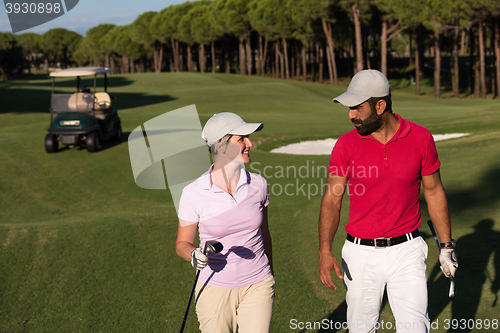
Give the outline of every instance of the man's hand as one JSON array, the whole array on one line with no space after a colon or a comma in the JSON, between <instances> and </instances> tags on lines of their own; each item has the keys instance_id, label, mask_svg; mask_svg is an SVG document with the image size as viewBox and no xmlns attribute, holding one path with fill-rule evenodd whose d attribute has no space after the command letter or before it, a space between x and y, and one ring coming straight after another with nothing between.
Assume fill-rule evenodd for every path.
<instances>
[{"instance_id":1,"label":"man's hand","mask_svg":"<svg viewBox=\"0 0 500 333\"><path fill-rule=\"evenodd\" d=\"M200 248L195 248L191 253L191 263L194 268L198 270L202 270L207 265L208 261L208 257L204 254Z\"/></svg>"},{"instance_id":2,"label":"man's hand","mask_svg":"<svg viewBox=\"0 0 500 333\"><path fill-rule=\"evenodd\" d=\"M339 279L343 279L342 272L338 261L333 254L329 253L320 254L319 269L319 273L321 281L325 286L336 291L338 289L332 281L331 270L335 270L336 274Z\"/></svg>"},{"instance_id":3,"label":"man's hand","mask_svg":"<svg viewBox=\"0 0 500 333\"><path fill-rule=\"evenodd\" d=\"M453 278L458 267L458 263L456 255L454 249L450 248L443 248L440 253L439 258L441 265L440 267L446 277L449 278L451 274Z\"/></svg>"}]
</instances>

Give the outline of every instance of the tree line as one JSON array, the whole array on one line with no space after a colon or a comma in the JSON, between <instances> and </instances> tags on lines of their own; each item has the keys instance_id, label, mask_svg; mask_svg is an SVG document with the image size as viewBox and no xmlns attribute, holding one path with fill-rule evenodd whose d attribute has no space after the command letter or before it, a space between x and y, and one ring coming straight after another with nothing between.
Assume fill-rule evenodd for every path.
<instances>
[{"instance_id":1,"label":"tree line","mask_svg":"<svg viewBox=\"0 0 500 333\"><path fill-rule=\"evenodd\" d=\"M33 64L44 63L47 73L50 64L59 64L63 67L93 65L113 68L116 73L153 72L218 72L248 75L271 76L275 78L317 81L337 85L340 76L349 76L363 69L377 68L387 75L389 59L397 52L408 58L408 66L413 67L417 94L421 93L421 83L425 75L432 80L436 98L441 94L442 72L450 77L452 93L458 99L461 89L485 99L487 92L500 97L500 1L494 0L226 0L201 0L172 5L158 12L144 12L130 25L101 24L88 30L85 37L63 28L52 29L41 35L30 33L16 35L0 33L0 69L5 78L16 68L38 69ZM425 56L435 59L430 66L424 67Z\"/></svg>"}]
</instances>

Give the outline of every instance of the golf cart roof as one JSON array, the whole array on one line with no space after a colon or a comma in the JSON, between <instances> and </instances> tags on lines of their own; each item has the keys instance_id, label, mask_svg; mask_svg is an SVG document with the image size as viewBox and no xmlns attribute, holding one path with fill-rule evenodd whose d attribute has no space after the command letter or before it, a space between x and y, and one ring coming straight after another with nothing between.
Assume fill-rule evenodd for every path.
<instances>
[{"instance_id":1,"label":"golf cart roof","mask_svg":"<svg viewBox=\"0 0 500 333\"><path fill-rule=\"evenodd\" d=\"M59 70L55 71L51 73L50 74L51 77L67 77L82 76L86 76L109 73L114 71L113 69L101 67L79 67L75 68L71 68Z\"/></svg>"}]
</instances>

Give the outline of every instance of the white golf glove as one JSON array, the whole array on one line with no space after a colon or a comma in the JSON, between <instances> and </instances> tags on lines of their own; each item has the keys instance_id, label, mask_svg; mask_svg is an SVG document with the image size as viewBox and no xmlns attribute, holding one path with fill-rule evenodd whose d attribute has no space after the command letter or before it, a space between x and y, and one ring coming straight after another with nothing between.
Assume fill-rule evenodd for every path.
<instances>
[{"instance_id":1,"label":"white golf glove","mask_svg":"<svg viewBox=\"0 0 500 333\"><path fill-rule=\"evenodd\" d=\"M192 260L191 261L192 266L197 270L202 270L207 265L208 261L208 257L204 254L203 255L202 249L198 248L195 248L191 253Z\"/></svg>"},{"instance_id":2,"label":"white golf glove","mask_svg":"<svg viewBox=\"0 0 500 333\"><path fill-rule=\"evenodd\" d=\"M439 260L441 264L440 268L443 272L445 276L449 278L451 274L453 278L458 267L458 263L456 255L454 249L441 249L440 255L439 256Z\"/></svg>"}]
</instances>

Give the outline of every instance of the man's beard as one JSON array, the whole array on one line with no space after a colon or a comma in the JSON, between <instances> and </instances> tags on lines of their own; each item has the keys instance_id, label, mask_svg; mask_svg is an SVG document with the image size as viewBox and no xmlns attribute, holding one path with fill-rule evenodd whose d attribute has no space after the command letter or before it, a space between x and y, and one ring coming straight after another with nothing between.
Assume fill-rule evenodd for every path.
<instances>
[{"instance_id":1,"label":"man's beard","mask_svg":"<svg viewBox=\"0 0 500 333\"><path fill-rule=\"evenodd\" d=\"M354 119L351 120L353 124L361 124L360 126L356 127L357 132L362 136L366 136L369 135L378 130L383 126L383 120L382 115L378 115L375 109L375 107L371 107L371 113L369 117L364 120L360 120Z\"/></svg>"}]
</instances>

